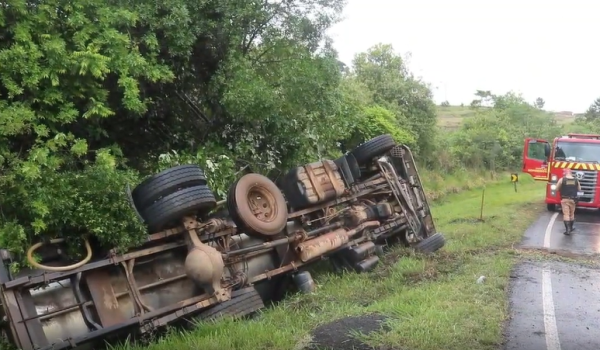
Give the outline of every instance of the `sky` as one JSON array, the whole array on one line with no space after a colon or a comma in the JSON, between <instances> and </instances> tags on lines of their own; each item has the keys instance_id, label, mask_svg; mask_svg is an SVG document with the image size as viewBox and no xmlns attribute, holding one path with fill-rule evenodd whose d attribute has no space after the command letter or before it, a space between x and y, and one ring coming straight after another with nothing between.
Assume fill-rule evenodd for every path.
<instances>
[{"instance_id":1,"label":"sky","mask_svg":"<svg viewBox=\"0 0 600 350\"><path fill-rule=\"evenodd\" d=\"M410 53L409 67L412 72L432 84L436 102L448 101L453 105L472 102L476 90L489 90L496 95L512 91L521 93L530 102L541 96L545 101L545 110L583 112L600 94L600 28L598 20L600 1L586 0L561 1L557 0L373 0L347 0L342 21L329 30L340 60L349 65L355 55L378 43L391 44L399 54Z\"/></svg>"}]
</instances>

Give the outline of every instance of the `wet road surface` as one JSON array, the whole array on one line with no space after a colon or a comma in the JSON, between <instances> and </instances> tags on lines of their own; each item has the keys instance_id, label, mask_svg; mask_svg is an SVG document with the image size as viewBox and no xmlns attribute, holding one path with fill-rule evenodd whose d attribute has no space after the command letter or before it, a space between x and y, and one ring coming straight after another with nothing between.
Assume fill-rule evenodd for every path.
<instances>
[{"instance_id":1,"label":"wet road surface","mask_svg":"<svg viewBox=\"0 0 600 350\"><path fill-rule=\"evenodd\" d=\"M585 267L578 264L552 261L529 261L516 266L511 276L510 299L511 317L507 326L505 350L600 350L600 269ZM561 213L545 213L528 229L521 244L520 248L541 249L572 257L583 256L589 259L600 259L600 211L577 211L576 216L575 231L569 236L563 235L564 227Z\"/></svg>"}]
</instances>

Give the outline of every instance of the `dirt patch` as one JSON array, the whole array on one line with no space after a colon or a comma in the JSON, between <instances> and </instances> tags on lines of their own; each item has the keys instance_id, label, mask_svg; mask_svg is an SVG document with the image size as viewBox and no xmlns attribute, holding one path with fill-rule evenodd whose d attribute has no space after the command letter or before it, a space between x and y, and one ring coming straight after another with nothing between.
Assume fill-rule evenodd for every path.
<instances>
[{"instance_id":1,"label":"dirt patch","mask_svg":"<svg viewBox=\"0 0 600 350\"><path fill-rule=\"evenodd\" d=\"M357 336L359 334L364 336L376 332L385 332L391 330L385 323L387 317L376 314L369 314L360 316L343 318L320 326L313 330L312 334L312 344L304 350L340 350L344 349L365 350L376 350L373 347L361 341Z\"/></svg>"},{"instance_id":2,"label":"dirt patch","mask_svg":"<svg viewBox=\"0 0 600 350\"><path fill-rule=\"evenodd\" d=\"M535 247L518 247L513 250L515 255L527 261L546 260L550 261L565 262L594 269L599 269L600 267L599 254L591 253L576 253L563 249L533 248Z\"/></svg>"}]
</instances>

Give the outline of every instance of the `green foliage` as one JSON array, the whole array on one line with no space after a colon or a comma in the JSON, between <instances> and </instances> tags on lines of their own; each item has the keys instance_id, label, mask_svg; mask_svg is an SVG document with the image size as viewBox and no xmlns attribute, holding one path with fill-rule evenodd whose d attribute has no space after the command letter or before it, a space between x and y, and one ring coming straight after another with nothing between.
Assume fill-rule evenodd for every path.
<instances>
[{"instance_id":1,"label":"green foliage","mask_svg":"<svg viewBox=\"0 0 600 350\"><path fill-rule=\"evenodd\" d=\"M214 144L209 143L195 154L185 153L180 154L174 150L159 156L157 171L161 171L178 165L187 164L198 164L204 171L208 181L208 185L216 196L221 199L225 199L227 191L232 182L236 180L235 164L233 155L227 153L224 148Z\"/></svg>"},{"instance_id":2,"label":"green foliage","mask_svg":"<svg viewBox=\"0 0 600 350\"><path fill-rule=\"evenodd\" d=\"M37 176L33 182L26 179L17 186L7 188L2 197L2 206L4 221L0 231L0 245L16 254L23 254L28 246L29 238L34 235L43 235L48 238L64 237L77 238L91 235L99 239L100 243L123 247L139 244L145 237L145 230L131 209L124 192L126 185L137 182L138 174L134 171L116 169L115 159L105 150L98 152L96 163L84 166L81 171L58 172L45 168L35 168ZM81 245L83 241L79 240L72 243Z\"/></svg>"},{"instance_id":3,"label":"green foliage","mask_svg":"<svg viewBox=\"0 0 600 350\"><path fill-rule=\"evenodd\" d=\"M394 113L378 105L372 105L374 106L365 107L356 126L355 134L353 136L347 146L356 147L362 142L382 134L390 134L398 143L413 146L415 143L415 137L408 131L401 128Z\"/></svg>"},{"instance_id":4,"label":"green foliage","mask_svg":"<svg viewBox=\"0 0 600 350\"><path fill-rule=\"evenodd\" d=\"M543 111L538 107L529 104L519 95L512 93L508 93L504 95L495 95L488 91L478 91L474 109L477 113L465 121L459 130L447 134L447 139L444 146L450 148L450 155L446 154L447 158L454 158L457 165L468 167L481 167L492 170L509 169L516 170L520 168L524 143L524 139L528 137L535 137L550 140L564 132L564 128L559 125L551 114ZM491 108L477 107L484 104L491 105ZM443 153L443 147L439 151Z\"/></svg>"},{"instance_id":5,"label":"green foliage","mask_svg":"<svg viewBox=\"0 0 600 350\"><path fill-rule=\"evenodd\" d=\"M416 78L408 69L403 59L395 53L392 46L379 44L370 49L366 52L358 54L353 61L354 77L368 87L373 93L374 102L396 114L397 123L405 130L409 132L405 135L413 134L416 138L416 145L415 150L420 151L422 156L426 157L433 152L436 133L436 116L435 105L432 100L432 93L428 85Z\"/></svg>"}]
</instances>

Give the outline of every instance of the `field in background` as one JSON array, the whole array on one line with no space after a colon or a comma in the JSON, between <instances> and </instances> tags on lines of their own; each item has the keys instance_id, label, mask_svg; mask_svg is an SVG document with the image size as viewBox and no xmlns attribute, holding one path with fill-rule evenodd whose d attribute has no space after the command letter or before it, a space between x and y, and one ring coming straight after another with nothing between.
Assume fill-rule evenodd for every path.
<instances>
[{"instance_id":1,"label":"field in background","mask_svg":"<svg viewBox=\"0 0 600 350\"><path fill-rule=\"evenodd\" d=\"M457 129L462 123L464 119L471 117L475 114L475 111L468 106L437 106L438 121L438 125L446 129ZM559 124L565 124L573 122L577 114L570 112L552 112L557 120ZM489 107L479 107L484 109Z\"/></svg>"}]
</instances>

